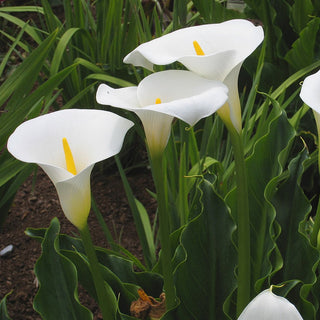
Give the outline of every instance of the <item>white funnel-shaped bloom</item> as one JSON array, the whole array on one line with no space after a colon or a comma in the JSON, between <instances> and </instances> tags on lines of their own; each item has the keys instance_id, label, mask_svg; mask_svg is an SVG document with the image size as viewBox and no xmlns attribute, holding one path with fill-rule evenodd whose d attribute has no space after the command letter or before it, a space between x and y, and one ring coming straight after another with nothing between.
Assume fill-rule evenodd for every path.
<instances>
[{"instance_id":1,"label":"white funnel-shaped bloom","mask_svg":"<svg viewBox=\"0 0 320 320\"><path fill-rule=\"evenodd\" d=\"M318 138L320 142L320 89L319 91L320 85L320 71L317 72L307 77L306 77L304 81L300 92L300 96L304 103L310 107L313 111L314 116L316 123L318 134ZM320 154L319 152L318 159L318 163L319 169L320 171Z\"/></svg>"},{"instance_id":2,"label":"white funnel-shaped bloom","mask_svg":"<svg viewBox=\"0 0 320 320\"><path fill-rule=\"evenodd\" d=\"M235 19L216 24L212 24L195 26L178 30L140 45L124 58L124 62L143 67L152 70L154 64L159 65L165 65L177 61L183 64L188 69L202 76L207 78L224 82L229 87L229 100L228 100L230 111L222 109L229 107L227 106L219 110L219 114L227 121L227 116L239 133L241 130L241 111L238 90L238 77L241 66L243 62L257 47L262 42L264 37L264 33L261 26L256 26L247 20Z\"/></svg>"},{"instance_id":3,"label":"white funnel-shaped bloom","mask_svg":"<svg viewBox=\"0 0 320 320\"><path fill-rule=\"evenodd\" d=\"M131 87L115 89L103 84L98 87L96 98L98 103L129 110L135 112L141 120L144 127L147 142L149 150L152 154L161 154L165 148L170 134L171 124L174 117L178 118L186 122L191 126L201 119L212 114L226 102L228 89L225 85L219 82L203 78L189 71L184 71L170 70L152 74L141 81L137 87Z\"/></svg>"},{"instance_id":4,"label":"white funnel-shaped bloom","mask_svg":"<svg viewBox=\"0 0 320 320\"><path fill-rule=\"evenodd\" d=\"M300 94L301 99L303 100L305 104L306 104L316 112L320 115L320 89L319 91L320 85L320 71L317 72L307 77L304 79Z\"/></svg>"},{"instance_id":5,"label":"white funnel-shaped bloom","mask_svg":"<svg viewBox=\"0 0 320 320\"><path fill-rule=\"evenodd\" d=\"M237 320L303 320L300 314L293 304L283 297L276 295L272 293L271 289L267 289L254 298L248 305L241 314Z\"/></svg>"},{"instance_id":6,"label":"white funnel-shaped bloom","mask_svg":"<svg viewBox=\"0 0 320 320\"><path fill-rule=\"evenodd\" d=\"M313 109L314 115L316 121L318 133L319 138L320 136L320 89L319 91L320 85L320 71L318 71L318 72L307 77L303 82L303 83L300 94L301 99L311 108Z\"/></svg>"},{"instance_id":7,"label":"white funnel-shaped bloom","mask_svg":"<svg viewBox=\"0 0 320 320\"><path fill-rule=\"evenodd\" d=\"M58 111L43 115L23 123L17 128L9 138L7 146L10 153L19 160L30 163L37 163L47 174L52 181L56 188L63 211L70 222L74 224L77 228L82 229L86 224L91 205L90 184L90 175L95 163L117 154L121 149L125 135L133 123L111 112L96 110L71 109ZM62 140L66 140L71 152L68 156ZM72 161L76 171L71 171L67 166Z\"/></svg>"}]
</instances>

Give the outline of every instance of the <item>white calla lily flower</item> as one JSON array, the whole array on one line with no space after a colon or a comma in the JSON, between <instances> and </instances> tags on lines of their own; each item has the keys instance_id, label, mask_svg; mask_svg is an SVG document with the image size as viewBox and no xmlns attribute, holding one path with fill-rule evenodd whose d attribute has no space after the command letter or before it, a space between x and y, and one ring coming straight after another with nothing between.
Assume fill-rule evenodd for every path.
<instances>
[{"instance_id":1,"label":"white calla lily flower","mask_svg":"<svg viewBox=\"0 0 320 320\"><path fill-rule=\"evenodd\" d=\"M37 163L47 174L56 188L63 211L69 221L81 230L86 224L91 205L90 175L95 163L117 154L121 149L125 135L133 123L128 120L110 112L99 110L70 109L58 111L43 115L23 123L17 128L9 138L7 146L9 152L19 160L30 163Z\"/></svg>"},{"instance_id":2,"label":"white calla lily flower","mask_svg":"<svg viewBox=\"0 0 320 320\"><path fill-rule=\"evenodd\" d=\"M304 79L300 94L301 99L303 100L305 104L306 104L316 112L320 114L320 89L319 91L320 85L320 70L317 72L309 76Z\"/></svg>"},{"instance_id":3,"label":"white calla lily flower","mask_svg":"<svg viewBox=\"0 0 320 320\"><path fill-rule=\"evenodd\" d=\"M320 85L320 71L317 72L307 77L304 79L300 94L301 99L311 108L313 109L316 122L318 130L318 135L320 138L320 89L319 91Z\"/></svg>"},{"instance_id":4,"label":"white calla lily flower","mask_svg":"<svg viewBox=\"0 0 320 320\"><path fill-rule=\"evenodd\" d=\"M98 87L96 98L98 103L129 110L135 112L141 120L145 131L148 146L151 154L161 154L165 148L170 134L172 120L175 117L180 119L192 126L201 119L210 115L216 111L226 102L228 89L225 85L219 82L203 78L189 71L169 70L152 74L141 81L137 87L131 87L115 89L103 84Z\"/></svg>"},{"instance_id":5,"label":"white calla lily flower","mask_svg":"<svg viewBox=\"0 0 320 320\"><path fill-rule=\"evenodd\" d=\"M301 87L300 96L304 103L310 107L313 111L314 116L316 123L318 135L318 139L320 142L320 90L319 92L320 84L320 69L319 71L305 78ZM313 236L313 244L320 243L320 237L317 241L315 236ZM319 151L318 160L318 166L320 171L320 153Z\"/></svg>"},{"instance_id":6,"label":"white calla lily flower","mask_svg":"<svg viewBox=\"0 0 320 320\"><path fill-rule=\"evenodd\" d=\"M140 45L124 58L124 62L143 67L152 70L154 64L159 65L165 65L177 61L183 64L188 69L202 76L207 78L224 82L229 87L229 97L228 104L219 110L219 113L222 117L224 121L230 121L239 133L241 130L241 110L238 91L238 77L241 66L243 62L257 47L263 41L264 35L263 30L261 26L256 26L248 20L235 19L216 24L210 24L190 27L178 30Z\"/></svg>"},{"instance_id":7,"label":"white calla lily flower","mask_svg":"<svg viewBox=\"0 0 320 320\"><path fill-rule=\"evenodd\" d=\"M275 295L271 290L272 286L270 289L265 290L255 297L248 305L241 314L238 319L239 320L296 320L303 320L303 319L298 311L295 306L283 297Z\"/></svg>"}]
</instances>

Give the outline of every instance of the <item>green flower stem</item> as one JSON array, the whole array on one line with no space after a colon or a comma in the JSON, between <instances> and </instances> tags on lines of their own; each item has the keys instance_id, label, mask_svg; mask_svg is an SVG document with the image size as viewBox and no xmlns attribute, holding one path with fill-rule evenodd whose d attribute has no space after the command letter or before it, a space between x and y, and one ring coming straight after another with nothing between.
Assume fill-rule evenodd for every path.
<instances>
[{"instance_id":1,"label":"green flower stem","mask_svg":"<svg viewBox=\"0 0 320 320\"><path fill-rule=\"evenodd\" d=\"M176 299L171 258L170 231L170 219L167 208L168 207L167 202L166 188L165 181L165 174L163 156L158 154L154 155L155 154L151 155L151 160L153 167L153 172L154 178L157 194L158 208L159 226L159 235L161 247L161 254L162 270L164 281L164 289L166 296L166 307L168 311L176 306Z\"/></svg>"},{"instance_id":2,"label":"green flower stem","mask_svg":"<svg viewBox=\"0 0 320 320\"><path fill-rule=\"evenodd\" d=\"M237 197L236 195L237 203L237 212L238 234L238 279L237 302L237 315L239 316L242 311L250 301L251 278L250 253L250 226L249 207L248 194L247 175L244 155L244 151L241 134L240 134L233 128L229 128L230 135L234 153L235 169L236 173Z\"/></svg>"},{"instance_id":3,"label":"green flower stem","mask_svg":"<svg viewBox=\"0 0 320 320\"><path fill-rule=\"evenodd\" d=\"M83 227L85 228L79 229L80 233L84 246L88 258L90 269L93 279L98 299L98 303L101 310L102 314L104 320L115 320L115 315L114 311L115 309L114 304L114 300L112 296L112 292L110 287L103 279L101 274L98 260L95 251L87 224Z\"/></svg>"},{"instance_id":4,"label":"green flower stem","mask_svg":"<svg viewBox=\"0 0 320 320\"><path fill-rule=\"evenodd\" d=\"M310 236L310 241L313 246L318 247L319 250L320 248L320 244L318 240L318 237L320 229L320 197L319 197L317 209L316 214L314 219L314 223L312 232ZM318 145L319 147L320 139L320 115L318 112L314 111L313 113L314 115L317 127L318 139ZM320 173L320 150L318 147L318 169Z\"/></svg>"}]
</instances>

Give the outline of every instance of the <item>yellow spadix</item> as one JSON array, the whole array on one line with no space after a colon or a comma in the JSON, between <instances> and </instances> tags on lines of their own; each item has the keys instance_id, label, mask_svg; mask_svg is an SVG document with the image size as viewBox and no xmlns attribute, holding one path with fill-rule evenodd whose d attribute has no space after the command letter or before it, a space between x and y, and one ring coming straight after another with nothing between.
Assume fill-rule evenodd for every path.
<instances>
[{"instance_id":1,"label":"yellow spadix","mask_svg":"<svg viewBox=\"0 0 320 320\"><path fill-rule=\"evenodd\" d=\"M68 142L66 138L62 138L63 146L65 157L66 162L67 170L74 175L78 174L77 173L73 156Z\"/></svg>"},{"instance_id":2,"label":"yellow spadix","mask_svg":"<svg viewBox=\"0 0 320 320\"><path fill-rule=\"evenodd\" d=\"M198 42L195 40L194 42L193 40L193 45L197 55L203 55L201 56L205 55L205 54Z\"/></svg>"}]
</instances>

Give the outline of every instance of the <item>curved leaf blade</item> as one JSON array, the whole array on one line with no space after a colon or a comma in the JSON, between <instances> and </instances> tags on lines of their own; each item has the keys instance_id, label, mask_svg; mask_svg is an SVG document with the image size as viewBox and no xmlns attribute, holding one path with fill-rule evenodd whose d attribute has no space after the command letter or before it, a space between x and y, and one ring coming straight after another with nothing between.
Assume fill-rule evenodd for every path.
<instances>
[{"instance_id":1,"label":"curved leaf blade","mask_svg":"<svg viewBox=\"0 0 320 320\"><path fill-rule=\"evenodd\" d=\"M0 301L0 319L3 320L11 320L11 319L8 314L6 304L6 300L9 294L10 296L10 293L9 293L7 294L6 294L4 298Z\"/></svg>"},{"instance_id":2,"label":"curved leaf blade","mask_svg":"<svg viewBox=\"0 0 320 320\"><path fill-rule=\"evenodd\" d=\"M229 314L230 308L230 298L236 287L235 271L237 255L236 250L232 242L232 234L235 230L235 226L232 220L225 202L215 192L210 181L204 180L199 187L201 192L200 201L202 205L202 213L192 220L191 220L182 233L181 238L181 245L185 253L185 260L177 267L175 275L177 295L180 300L180 304L177 309L166 315L164 319L207 319L218 320L227 318L231 319Z\"/></svg>"},{"instance_id":3,"label":"curved leaf blade","mask_svg":"<svg viewBox=\"0 0 320 320\"><path fill-rule=\"evenodd\" d=\"M60 226L57 218L54 218L46 232L45 237L42 243L42 255L38 260L35 267L35 273L39 281L40 287L34 300L34 309L41 315L43 319L50 320L62 319L65 320L92 320L93 317L90 311L80 304L77 295L77 270L72 262L60 253L58 233L59 235Z\"/></svg>"},{"instance_id":4,"label":"curved leaf blade","mask_svg":"<svg viewBox=\"0 0 320 320\"><path fill-rule=\"evenodd\" d=\"M316 307L307 299L312 286L316 283L317 279L315 271L320 259L319 254L316 248L312 247L304 229L311 207L300 186L300 182L304 169L304 165L305 161L308 157L306 150L303 150L299 155L290 162L288 171L290 176L277 187L277 192L271 197L271 201L277 213L276 221L279 225L281 232L277 240L277 245L283 260L283 266L275 275L271 280L275 283L295 281L301 283L289 292L290 301L296 301L295 305L299 308L304 319L310 319L315 317ZM278 185L278 180L273 182Z\"/></svg>"}]
</instances>

